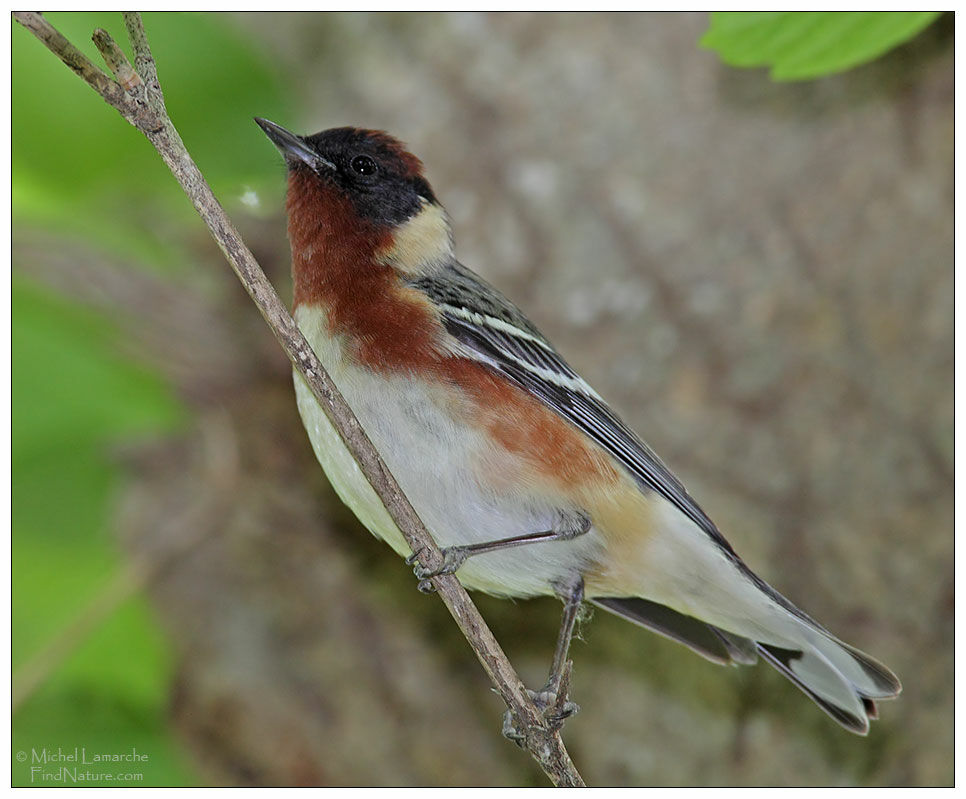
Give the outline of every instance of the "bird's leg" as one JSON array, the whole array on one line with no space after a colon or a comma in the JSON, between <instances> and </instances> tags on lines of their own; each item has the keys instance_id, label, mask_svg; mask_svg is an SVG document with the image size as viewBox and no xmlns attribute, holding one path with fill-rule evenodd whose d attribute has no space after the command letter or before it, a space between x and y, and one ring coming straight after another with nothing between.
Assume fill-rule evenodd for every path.
<instances>
[{"instance_id":1,"label":"bird's leg","mask_svg":"<svg viewBox=\"0 0 966 799\"><path fill-rule=\"evenodd\" d=\"M557 529L515 536L472 544L447 547L442 549L443 560L439 567L432 569L422 566L418 562L421 551L412 554L405 560L408 565L415 564L414 573L421 581L419 590L432 589L426 581L431 577L456 572L469 557L512 547L543 542L570 540L586 533L591 527L590 519L582 514L564 515Z\"/></svg>"},{"instance_id":2,"label":"bird's leg","mask_svg":"<svg viewBox=\"0 0 966 799\"><path fill-rule=\"evenodd\" d=\"M582 578L578 576L560 594L564 604L559 633L551 668L545 690L557 695L569 680L569 669L572 664L568 659L569 651L580 609L584 596L584 583Z\"/></svg>"},{"instance_id":3,"label":"bird's leg","mask_svg":"<svg viewBox=\"0 0 966 799\"><path fill-rule=\"evenodd\" d=\"M578 576L568 584L557 587L558 593L564 603L562 619L548 681L541 690L528 692L552 729L557 730L561 728L565 720L579 711L579 706L568 698L572 661L568 660L568 654L584 595L584 580ZM517 729L516 720L512 712L508 710L504 716L503 727L504 736L519 743L524 737Z\"/></svg>"}]
</instances>

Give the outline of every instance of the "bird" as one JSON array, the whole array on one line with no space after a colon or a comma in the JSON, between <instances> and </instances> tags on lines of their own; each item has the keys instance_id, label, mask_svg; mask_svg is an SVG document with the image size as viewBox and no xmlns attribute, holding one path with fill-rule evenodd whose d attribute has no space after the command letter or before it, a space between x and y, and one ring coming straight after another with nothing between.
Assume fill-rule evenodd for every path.
<instances>
[{"instance_id":1,"label":"bird","mask_svg":"<svg viewBox=\"0 0 966 799\"><path fill-rule=\"evenodd\" d=\"M517 306L456 258L450 220L427 179L422 162L399 140L381 131L341 126L302 137L264 118L254 119L281 153L287 171L287 231L292 253L293 317L442 552L444 565L433 571L422 567L301 376L295 372L296 402L314 452L336 492L366 528L415 565L418 577L454 572L466 588L510 599L554 595L564 600L564 615L550 679L542 692L531 692L559 722L577 707L556 697L577 611L585 601L682 644L716 664L749 665L764 660L780 672L845 729L864 736L878 713L877 702L900 694L900 680L879 661L840 640L753 572L662 460L604 401Z\"/></svg>"}]
</instances>

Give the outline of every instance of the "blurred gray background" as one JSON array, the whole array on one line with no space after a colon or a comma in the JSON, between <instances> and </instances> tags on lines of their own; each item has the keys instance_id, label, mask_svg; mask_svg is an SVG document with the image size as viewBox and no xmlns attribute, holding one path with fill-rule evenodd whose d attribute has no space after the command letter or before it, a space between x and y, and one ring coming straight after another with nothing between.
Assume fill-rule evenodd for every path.
<instances>
[{"instance_id":1,"label":"blurred gray background","mask_svg":"<svg viewBox=\"0 0 966 799\"><path fill-rule=\"evenodd\" d=\"M598 612L573 648L573 698L583 709L563 731L576 764L591 785L949 785L953 777L953 23L948 17L883 59L840 76L802 84L772 84L764 70L733 70L696 45L708 22L705 14L239 14L235 18L292 82L304 115L276 121L303 133L345 124L386 129L409 143L452 218L460 258L520 304L573 364L675 470L752 568L834 632L894 668L905 686L866 739L851 737L768 667L720 668L671 643ZM409 569L358 524L325 483L297 418L287 364L213 247L198 242L211 264L180 288L129 273L123 286L101 260L78 280L76 264L59 279L144 304L139 335L199 414L190 434L124 453L132 475L118 523L127 548L171 565L153 579L151 596L179 654L170 712L202 775L214 784L434 785L544 785L529 756L500 737L501 704L438 599L419 595ZM542 685L556 634L560 603L550 599L512 603L480 597L481 608L528 684ZM291 296L284 222L280 213L235 219L287 301Z\"/></svg>"}]
</instances>

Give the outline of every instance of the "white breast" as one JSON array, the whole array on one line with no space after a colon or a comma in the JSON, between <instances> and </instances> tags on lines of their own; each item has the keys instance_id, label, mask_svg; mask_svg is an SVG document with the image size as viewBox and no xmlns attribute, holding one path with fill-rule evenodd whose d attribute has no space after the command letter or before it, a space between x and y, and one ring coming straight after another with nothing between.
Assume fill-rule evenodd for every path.
<instances>
[{"instance_id":1,"label":"white breast","mask_svg":"<svg viewBox=\"0 0 966 799\"><path fill-rule=\"evenodd\" d=\"M296 321L439 546L475 543L548 530L562 508L528 494L524 486L512 485L499 492L482 488L478 474L483 454L490 446L479 431L454 419L452 412L453 394L400 375L387 379L344 359L338 340L328 336L321 309L302 305L295 312ZM465 586L501 595L520 596L553 593L553 585L582 570L599 555L601 544L594 529L574 541L534 544L471 557L458 573ZM410 555L409 547L301 377L295 373L297 405L317 457L339 496L371 532L388 542L399 555Z\"/></svg>"}]
</instances>

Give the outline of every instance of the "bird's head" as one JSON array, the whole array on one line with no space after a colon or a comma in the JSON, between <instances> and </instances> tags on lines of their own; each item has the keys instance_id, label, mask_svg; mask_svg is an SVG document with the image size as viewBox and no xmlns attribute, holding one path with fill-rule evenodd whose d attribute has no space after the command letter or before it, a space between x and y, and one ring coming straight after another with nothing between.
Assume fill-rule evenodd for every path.
<instances>
[{"instance_id":1,"label":"bird's head","mask_svg":"<svg viewBox=\"0 0 966 799\"><path fill-rule=\"evenodd\" d=\"M423 173L423 165L401 142L383 132L349 127L332 128L309 136L299 136L268 120L256 118L257 122L283 155L289 172L288 209L293 246L315 248L334 232L353 238L355 247L371 246L373 258L408 273L416 273L443 262L453 254L448 220Z\"/></svg>"}]
</instances>

